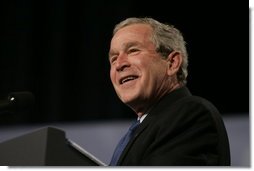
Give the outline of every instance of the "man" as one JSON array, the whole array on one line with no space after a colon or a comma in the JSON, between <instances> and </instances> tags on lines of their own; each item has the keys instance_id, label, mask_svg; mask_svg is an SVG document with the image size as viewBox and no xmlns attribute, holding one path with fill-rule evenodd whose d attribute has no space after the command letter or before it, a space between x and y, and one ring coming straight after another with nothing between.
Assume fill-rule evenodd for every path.
<instances>
[{"instance_id":1,"label":"man","mask_svg":"<svg viewBox=\"0 0 254 171\"><path fill-rule=\"evenodd\" d=\"M116 25L111 42L109 54L109 59L111 67L110 72L111 81L119 98L137 114L140 123L136 129L132 131L133 136L128 135L130 140L121 144L125 144L125 146L116 149L110 165L137 166L146 166L150 165L159 166L177 166L190 165L194 166L223 165L230 165L230 157L227 133L220 115L216 108L208 101L200 97L192 96L186 85L188 59L184 40L182 34L175 27L161 23L151 18L129 18Z\"/></svg>"}]
</instances>

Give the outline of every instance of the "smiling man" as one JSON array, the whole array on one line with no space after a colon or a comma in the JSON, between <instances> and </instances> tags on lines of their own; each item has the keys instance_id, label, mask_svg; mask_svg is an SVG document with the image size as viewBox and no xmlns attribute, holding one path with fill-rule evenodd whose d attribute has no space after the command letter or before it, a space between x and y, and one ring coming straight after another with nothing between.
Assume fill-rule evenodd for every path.
<instances>
[{"instance_id":1,"label":"smiling man","mask_svg":"<svg viewBox=\"0 0 254 171\"><path fill-rule=\"evenodd\" d=\"M111 42L109 54L109 59L111 67L110 72L111 81L119 98L137 114L137 119L140 124L127 133L128 138L123 137L115 151L110 165L140 166L153 165L157 166L190 165L200 166L213 165L230 165L230 157L228 139L225 127L219 112L212 103L203 98L192 95L186 86L188 56L186 51L185 42L181 33L173 26L161 23L151 18L129 18L116 25Z\"/></svg>"}]
</instances>

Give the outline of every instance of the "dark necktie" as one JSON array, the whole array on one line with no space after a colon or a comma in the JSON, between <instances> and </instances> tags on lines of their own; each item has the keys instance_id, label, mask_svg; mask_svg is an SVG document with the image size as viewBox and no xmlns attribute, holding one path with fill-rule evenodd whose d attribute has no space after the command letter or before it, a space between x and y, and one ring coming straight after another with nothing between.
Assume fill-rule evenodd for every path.
<instances>
[{"instance_id":1,"label":"dark necktie","mask_svg":"<svg viewBox=\"0 0 254 171\"><path fill-rule=\"evenodd\" d=\"M141 121L137 120L135 121L134 121L132 125L130 127L128 131L125 135L119 142L115 150L112 158L110 164L110 166L116 166L117 163L121 155L121 154L128 143L130 139L131 139L134 134L134 132L140 123L140 122Z\"/></svg>"}]
</instances>

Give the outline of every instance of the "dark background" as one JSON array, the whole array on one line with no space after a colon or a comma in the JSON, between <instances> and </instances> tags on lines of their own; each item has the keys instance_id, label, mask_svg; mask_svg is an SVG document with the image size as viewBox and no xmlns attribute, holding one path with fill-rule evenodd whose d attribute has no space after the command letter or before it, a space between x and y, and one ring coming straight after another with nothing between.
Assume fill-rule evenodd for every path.
<instances>
[{"instance_id":1,"label":"dark background","mask_svg":"<svg viewBox=\"0 0 254 171\"><path fill-rule=\"evenodd\" d=\"M135 117L135 114L118 99L111 84L109 76L108 50L113 28L118 22L128 17L152 17L162 22L171 23L181 30L186 39L189 56L189 69L188 86L192 93L206 98L216 105L223 115L249 114L249 75L248 14L247 4L232 2L223 5L220 1L202 1L198 2L178 1L138 1L130 0L126 1L90 0L81 1L61 0L51 0L41 1L27 0L9 1L5 0L0 2L1 29L0 36L0 99L4 100L10 92L21 91L31 91L35 96L36 103L31 110L16 113L2 112L0 122L3 124L81 121L105 120L122 119Z\"/></svg>"}]
</instances>

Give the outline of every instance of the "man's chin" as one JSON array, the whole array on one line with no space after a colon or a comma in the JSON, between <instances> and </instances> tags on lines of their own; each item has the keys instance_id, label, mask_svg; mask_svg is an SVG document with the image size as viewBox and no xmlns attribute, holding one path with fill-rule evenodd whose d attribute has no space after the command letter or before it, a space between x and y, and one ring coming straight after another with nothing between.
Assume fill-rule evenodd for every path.
<instances>
[{"instance_id":1,"label":"man's chin","mask_svg":"<svg viewBox=\"0 0 254 171\"><path fill-rule=\"evenodd\" d=\"M135 103L133 102L136 101L134 98L127 96L129 97L122 97L120 98L122 102L128 105Z\"/></svg>"},{"instance_id":2,"label":"man's chin","mask_svg":"<svg viewBox=\"0 0 254 171\"><path fill-rule=\"evenodd\" d=\"M132 103L133 100L129 98L121 98L121 101L126 104L127 104L127 105Z\"/></svg>"},{"instance_id":3,"label":"man's chin","mask_svg":"<svg viewBox=\"0 0 254 171\"><path fill-rule=\"evenodd\" d=\"M131 105L137 103L139 101L140 97L138 93L133 93L133 90L132 92L130 91L122 93L120 93L118 94L120 99L121 99L122 102L128 105Z\"/></svg>"},{"instance_id":4,"label":"man's chin","mask_svg":"<svg viewBox=\"0 0 254 171\"><path fill-rule=\"evenodd\" d=\"M140 101L136 98L124 98L126 99L122 99L122 102L126 104L127 105L132 108L136 106L139 102Z\"/></svg>"}]
</instances>

